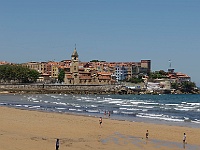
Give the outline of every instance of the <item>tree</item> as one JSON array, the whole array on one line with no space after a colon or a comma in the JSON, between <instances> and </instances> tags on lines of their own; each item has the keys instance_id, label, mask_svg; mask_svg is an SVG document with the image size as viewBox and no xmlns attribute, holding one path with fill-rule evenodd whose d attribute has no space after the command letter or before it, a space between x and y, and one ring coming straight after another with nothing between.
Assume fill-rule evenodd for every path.
<instances>
[{"instance_id":1,"label":"tree","mask_svg":"<svg viewBox=\"0 0 200 150\"><path fill-rule=\"evenodd\" d=\"M168 73L163 70L160 70L159 73L160 74L164 76L166 76Z\"/></svg>"},{"instance_id":2,"label":"tree","mask_svg":"<svg viewBox=\"0 0 200 150\"><path fill-rule=\"evenodd\" d=\"M167 78L167 75L166 77L167 73L165 71L161 70L159 71L151 72L149 76L151 80L152 79L156 79Z\"/></svg>"},{"instance_id":3,"label":"tree","mask_svg":"<svg viewBox=\"0 0 200 150\"><path fill-rule=\"evenodd\" d=\"M61 69L58 76L58 80L60 83L64 82L65 75L65 71L62 69Z\"/></svg>"},{"instance_id":4,"label":"tree","mask_svg":"<svg viewBox=\"0 0 200 150\"><path fill-rule=\"evenodd\" d=\"M99 60L92 60L89 62L99 62Z\"/></svg>"},{"instance_id":5,"label":"tree","mask_svg":"<svg viewBox=\"0 0 200 150\"><path fill-rule=\"evenodd\" d=\"M28 74L28 78L29 82L36 82L40 75L39 75L38 71L34 70L29 70Z\"/></svg>"},{"instance_id":6,"label":"tree","mask_svg":"<svg viewBox=\"0 0 200 150\"><path fill-rule=\"evenodd\" d=\"M39 76L40 76L39 72L38 72L35 70L30 69L26 67L24 67L20 65L1 65L0 68L0 81L7 82L16 82L16 81L24 83L36 82Z\"/></svg>"},{"instance_id":7,"label":"tree","mask_svg":"<svg viewBox=\"0 0 200 150\"><path fill-rule=\"evenodd\" d=\"M191 92L196 86L197 85L193 82L185 81L186 82L182 82L181 87L182 92Z\"/></svg>"},{"instance_id":8,"label":"tree","mask_svg":"<svg viewBox=\"0 0 200 150\"><path fill-rule=\"evenodd\" d=\"M171 87L172 89L176 89L177 90L179 86L177 82L173 83L171 83Z\"/></svg>"},{"instance_id":9,"label":"tree","mask_svg":"<svg viewBox=\"0 0 200 150\"><path fill-rule=\"evenodd\" d=\"M139 83L143 82L143 79L139 77L138 78L136 77L132 77L134 78L130 78L127 82L135 83Z\"/></svg>"}]
</instances>

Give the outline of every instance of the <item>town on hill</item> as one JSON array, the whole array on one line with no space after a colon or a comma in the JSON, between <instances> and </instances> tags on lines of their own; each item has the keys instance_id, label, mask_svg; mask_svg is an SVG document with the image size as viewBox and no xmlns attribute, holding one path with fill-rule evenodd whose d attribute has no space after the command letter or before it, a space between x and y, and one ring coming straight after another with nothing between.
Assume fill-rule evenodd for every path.
<instances>
[{"instance_id":1,"label":"town on hill","mask_svg":"<svg viewBox=\"0 0 200 150\"><path fill-rule=\"evenodd\" d=\"M199 92L194 82L191 82L191 77L186 74L180 72L176 72L171 66L166 72L162 70L158 71L151 71L151 60L142 60L139 62L110 62L95 60L88 62L83 62L79 61L79 56L76 47L71 56L71 60L63 60L59 62L52 61L44 62L29 62L20 64L16 64L5 62L0 62L0 80L1 84L31 83L35 83L43 85L44 90L44 86L52 84L65 86L64 85L71 86L69 85L78 86L104 86L108 85L119 86L123 87L116 93L134 93L136 91L140 93L160 93L164 91L168 93L197 93ZM128 91L134 91L134 92L126 92Z\"/></svg>"}]
</instances>

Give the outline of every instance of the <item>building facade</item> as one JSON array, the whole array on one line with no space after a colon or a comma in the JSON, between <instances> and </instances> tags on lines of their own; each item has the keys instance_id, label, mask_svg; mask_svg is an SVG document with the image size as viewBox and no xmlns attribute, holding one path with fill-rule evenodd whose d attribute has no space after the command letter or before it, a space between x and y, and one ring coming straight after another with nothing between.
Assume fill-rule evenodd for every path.
<instances>
[{"instance_id":1,"label":"building facade","mask_svg":"<svg viewBox=\"0 0 200 150\"><path fill-rule=\"evenodd\" d=\"M75 48L71 56L71 60L70 69L65 70L65 77L64 82L65 84L74 85L91 85L108 84L112 84L113 81L111 77L111 73L107 72L99 72L95 69L89 69L90 64L89 63L85 64L82 66L79 61L79 56L77 52L76 48Z\"/></svg>"}]
</instances>

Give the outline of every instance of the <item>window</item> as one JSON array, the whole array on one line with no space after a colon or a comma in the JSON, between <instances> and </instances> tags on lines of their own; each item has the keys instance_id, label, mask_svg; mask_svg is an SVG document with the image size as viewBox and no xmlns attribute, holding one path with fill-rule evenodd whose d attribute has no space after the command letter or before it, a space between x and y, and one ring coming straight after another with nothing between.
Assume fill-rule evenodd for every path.
<instances>
[{"instance_id":1,"label":"window","mask_svg":"<svg viewBox=\"0 0 200 150\"><path fill-rule=\"evenodd\" d=\"M77 78L77 74L75 74L74 77Z\"/></svg>"}]
</instances>

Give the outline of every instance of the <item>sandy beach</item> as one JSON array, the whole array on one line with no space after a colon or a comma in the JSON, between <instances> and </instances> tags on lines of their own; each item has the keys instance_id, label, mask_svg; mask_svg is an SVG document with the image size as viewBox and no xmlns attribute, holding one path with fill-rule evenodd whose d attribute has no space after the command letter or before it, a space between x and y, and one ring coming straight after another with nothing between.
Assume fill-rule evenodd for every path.
<instances>
[{"instance_id":1,"label":"sandy beach","mask_svg":"<svg viewBox=\"0 0 200 150\"><path fill-rule=\"evenodd\" d=\"M59 150L86 150L90 149L93 150L97 149L112 150L124 149L122 150L141 149L156 150L183 149L200 150L200 128L190 128L174 126L151 124L146 123L112 120L112 115L110 119L106 116L102 115L103 119L102 127L99 126L99 119L100 118L65 114L32 111L16 109L12 108L0 107L0 150L54 150L56 139L60 138L60 146ZM187 143L184 148L182 140L184 131L187 136ZM149 138L147 141L145 135L147 129L149 132Z\"/></svg>"}]
</instances>

